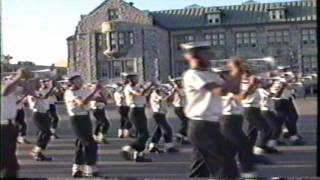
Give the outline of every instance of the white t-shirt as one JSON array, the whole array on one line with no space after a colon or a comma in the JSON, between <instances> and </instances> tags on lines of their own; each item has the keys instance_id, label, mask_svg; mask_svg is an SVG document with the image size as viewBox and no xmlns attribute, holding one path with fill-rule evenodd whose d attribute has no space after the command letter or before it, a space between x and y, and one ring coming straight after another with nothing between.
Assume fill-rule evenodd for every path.
<instances>
[{"instance_id":1,"label":"white t-shirt","mask_svg":"<svg viewBox=\"0 0 320 180\"><path fill-rule=\"evenodd\" d=\"M134 93L140 93L142 89L137 87L131 87L130 85L126 85L124 89L124 93L126 98L126 104L131 107L144 107L146 103L146 99L145 96L135 96Z\"/></svg>"},{"instance_id":2,"label":"white t-shirt","mask_svg":"<svg viewBox=\"0 0 320 180\"><path fill-rule=\"evenodd\" d=\"M241 104L232 99L233 93L229 93L225 96L222 96L222 109L223 107L222 114L225 115L238 115L243 113L243 109Z\"/></svg>"},{"instance_id":3,"label":"white t-shirt","mask_svg":"<svg viewBox=\"0 0 320 180\"><path fill-rule=\"evenodd\" d=\"M14 93L17 99L17 101L24 97L23 92L23 88L21 86L17 86L15 92ZM17 109L21 109L25 106L24 105L23 101L20 101L17 105Z\"/></svg>"},{"instance_id":4,"label":"white t-shirt","mask_svg":"<svg viewBox=\"0 0 320 180\"><path fill-rule=\"evenodd\" d=\"M219 117L222 113L222 102L221 97L217 97L213 96L212 92L209 91L203 88L208 83L213 83L222 84L223 80L217 75L211 72L207 71L202 71L190 69L185 72L183 76L183 81L185 90L186 100L186 105L184 109L186 116L192 120L200 120L218 122Z\"/></svg>"},{"instance_id":5,"label":"white t-shirt","mask_svg":"<svg viewBox=\"0 0 320 180\"><path fill-rule=\"evenodd\" d=\"M260 94L260 107L262 111L275 111L274 99L272 98L270 93L266 90L262 88L259 88L257 89Z\"/></svg>"},{"instance_id":6,"label":"white t-shirt","mask_svg":"<svg viewBox=\"0 0 320 180\"><path fill-rule=\"evenodd\" d=\"M174 107L184 107L186 102L185 101L185 94L183 90L176 90L173 95L173 99L172 104Z\"/></svg>"},{"instance_id":7,"label":"white t-shirt","mask_svg":"<svg viewBox=\"0 0 320 180\"><path fill-rule=\"evenodd\" d=\"M163 96L160 95L154 91L153 91L150 96L150 105L153 112L161 113L165 114L167 111L167 103Z\"/></svg>"},{"instance_id":8,"label":"white t-shirt","mask_svg":"<svg viewBox=\"0 0 320 180\"><path fill-rule=\"evenodd\" d=\"M0 121L9 120L14 120L16 115L17 107L16 103L17 99L16 95L13 93L12 93L7 96L1 96L1 110L0 115L1 113L1 117ZM11 81L3 81L0 83L5 84L6 84L10 82Z\"/></svg>"},{"instance_id":9,"label":"white t-shirt","mask_svg":"<svg viewBox=\"0 0 320 180\"><path fill-rule=\"evenodd\" d=\"M260 107L259 100L260 102L259 92L258 94L257 89L255 92L249 95L244 99L241 102L242 106L245 107ZM249 80L242 80L241 83L241 92L247 91L250 85L249 82Z\"/></svg>"},{"instance_id":10,"label":"white t-shirt","mask_svg":"<svg viewBox=\"0 0 320 180\"><path fill-rule=\"evenodd\" d=\"M283 78L279 77L278 76L279 80L276 80L272 85L270 89L271 92L275 94L277 94L280 90L284 82L285 82L287 81ZM293 92L287 88L284 88L284 89L281 95L280 94L280 99L289 99L291 96L292 98Z\"/></svg>"},{"instance_id":11,"label":"white t-shirt","mask_svg":"<svg viewBox=\"0 0 320 180\"><path fill-rule=\"evenodd\" d=\"M77 107L75 104L75 100L82 100L87 97L90 93L89 91L83 89L75 90L71 90L69 89L65 91L64 98L66 105L67 111L69 115L69 116L82 115L88 115L89 105L85 105L82 107Z\"/></svg>"},{"instance_id":12,"label":"white t-shirt","mask_svg":"<svg viewBox=\"0 0 320 180\"><path fill-rule=\"evenodd\" d=\"M47 100L49 104L55 104L57 101L56 96L53 94L49 96ZM49 86L48 88L44 89L40 89L40 92L45 94L49 92L50 88Z\"/></svg>"},{"instance_id":13,"label":"white t-shirt","mask_svg":"<svg viewBox=\"0 0 320 180\"><path fill-rule=\"evenodd\" d=\"M127 106L125 96L123 91L116 91L114 94L114 98L116 106Z\"/></svg>"},{"instance_id":14,"label":"white t-shirt","mask_svg":"<svg viewBox=\"0 0 320 180\"><path fill-rule=\"evenodd\" d=\"M105 108L106 104L102 102L98 102L98 101L93 100L91 101L90 102L90 108L93 109L101 109ZM95 95L95 97L99 96L100 95Z\"/></svg>"},{"instance_id":15,"label":"white t-shirt","mask_svg":"<svg viewBox=\"0 0 320 180\"><path fill-rule=\"evenodd\" d=\"M49 109L49 103L47 99L38 98L30 95L28 95L27 98L28 103L31 110L34 112L46 113ZM36 96L41 97L45 96L45 93L38 91L35 92Z\"/></svg>"}]
</instances>

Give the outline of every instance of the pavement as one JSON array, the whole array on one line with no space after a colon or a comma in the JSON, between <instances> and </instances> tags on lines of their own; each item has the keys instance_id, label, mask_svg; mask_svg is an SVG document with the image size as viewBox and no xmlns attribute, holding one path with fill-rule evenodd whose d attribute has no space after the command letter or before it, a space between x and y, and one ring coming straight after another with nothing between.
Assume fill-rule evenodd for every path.
<instances>
[{"instance_id":1,"label":"pavement","mask_svg":"<svg viewBox=\"0 0 320 180\"><path fill-rule=\"evenodd\" d=\"M102 174L106 177L116 179L120 178L139 179L151 178L156 179L162 178L167 179L187 179L191 157L191 145L186 145L180 146L181 152L174 154L147 154L154 159L152 163L139 163L124 161L120 155L120 151L121 147L133 139L120 139L116 137L119 124L119 116L115 107L111 106L107 110L107 115L111 122L111 127L108 134L108 140L112 143L105 145L99 145L98 156L99 154L98 166ZM258 165L258 172L261 177L312 177L316 176L316 148L317 102L316 98L309 98L305 99L300 99L296 101L300 116L298 124L299 132L307 144L303 146L278 146L282 153L278 155L266 155L275 163L272 165ZM29 154L36 140L36 130L29 117L27 118L28 128L27 137L33 144L27 145L18 145L17 152L18 158L21 166L20 177L27 178L37 178L66 179L71 178L71 169L73 161L75 139L68 120L64 105L60 103L58 110L61 119L58 130L61 139L53 140L49 143L48 147L45 153L55 159L51 162L37 162L33 160ZM181 124L175 116L172 109L170 109L167 117L176 132ZM151 112L148 108L146 111L149 123L150 134L154 124Z\"/></svg>"}]
</instances>

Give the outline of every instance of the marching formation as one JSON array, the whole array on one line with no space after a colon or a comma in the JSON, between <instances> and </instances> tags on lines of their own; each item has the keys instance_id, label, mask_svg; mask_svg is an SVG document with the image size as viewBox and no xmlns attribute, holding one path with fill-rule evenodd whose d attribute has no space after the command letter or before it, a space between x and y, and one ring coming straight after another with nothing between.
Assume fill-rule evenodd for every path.
<instances>
[{"instance_id":1,"label":"marching formation","mask_svg":"<svg viewBox=\"0 0 320 180\"><path fill-rule=\"evenodd\" d=\"M16 177L19 169L19 165L15 154L16 148L16 142L22 144L29 144L26 134L25 109L29 108L32 112L32 117L34 124L37 128L37 142L29 154L37 161L54 161L53 157L46 156L45 151L51 139L63 138L57 134L59 119L56 108L57 99L61 99L61 89L64 89L63 97L75 139L75 147L72 177L94 177L99 176L98 163L98 144L108 144L108 131L111 126L106 112L110 98L106 93L112 93L112 98L118 108L120 125L118 132L118 138L132 138L132 142L122 147L121 154L125 160L139 162L153 162L146 154L150 153L178 153L180 145L191 144L192 148L192 159L189 177L222 177L226 178L247 177L258 177L255 164L264 163L272 163L265 154L280 154L277 145L287 144L292 145L303 145L304 143L297 129L298 114L294 101L297 92L304 82L286 68L280 67L269 72L267 76L263 76L253 73L251 67L241 58L233 58L223 67L216 67L212 70L209 62L212 51L207 43L190 43L181 45L185 60L190 67L181 77L169 78L167 84L158 81L139 83L137 74L122 73L123 81L108 87L102 85L98 82L85 85L80 74L73 74L66 77L64 81L58 82L48 79L39 79L26 69L19 69L15 74L1 79L1 171L4 177ZM170 105L174 107L174 112L181 122L180 129L175 131L166 117ZM149 104L156 126L150 131L148 127L148 121L146 115L146 108ZM163 137L164 142L163 147L159 145ZM237 167L237 160L240 164L240 168Z\"/></svg>"}]
</instances>

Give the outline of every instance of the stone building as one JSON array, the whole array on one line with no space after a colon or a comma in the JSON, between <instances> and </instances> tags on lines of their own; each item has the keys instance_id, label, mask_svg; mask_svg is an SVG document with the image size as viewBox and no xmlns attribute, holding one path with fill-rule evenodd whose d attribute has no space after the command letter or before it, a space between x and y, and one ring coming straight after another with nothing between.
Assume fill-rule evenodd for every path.
<instances>
[{"instance_id":1,"label":"stone building","mask_svg":"<svg viewBox=\"0 0 320 180\"><path fill-rule=\"evenodd\" d=\"M128 3L121 0L106 0L87 15L82 15L74 34L67 39L68 45L68 60L69 72L81 72L87 81L101 80L106 82L118 79L122 71L135 72L141 75L141 79L148 80L156 78L166 80L169 75L178 76L184 71L186 67L183 62L179 44L188 42L201 41L210 41L214 49L214 59L225 59L235 56L254 59L273 55L279 65L289 65L297 71L305 73L317 71L316 6L316 0L306 0L278 3L249 3L240 5L213 7L190 6L183 9L156 11L143 11L136 8L133 3Z\"/></svg>"}]
</instances>

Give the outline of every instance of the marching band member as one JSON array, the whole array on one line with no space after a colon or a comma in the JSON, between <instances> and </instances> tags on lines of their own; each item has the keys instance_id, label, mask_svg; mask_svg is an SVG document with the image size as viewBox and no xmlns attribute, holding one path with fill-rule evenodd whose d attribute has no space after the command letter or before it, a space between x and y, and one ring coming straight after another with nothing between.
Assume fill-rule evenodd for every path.
<instances>
[{"instance_id":1,"label":"marching band member","mask_svg":"<svg viewBox=\"0 0 320 180\"><path fill-rule=\"evenodd\" d=\"M52 158L44 155L43 152L46 148L50 140L51 135L50 126L50 118L48 113L49 109L49 104L47 99L52 92L54 87L52 83L52 86L48 91L44 89L44 85L39 79L35 79L33 84L35 88L35 90L32 94L27 96L29 106L33 113L32 114L32 118L36 127L38 128L38 137L36 145L30 153L36 161L52 161Z\"/></svg>"},{"instance_id":2,"label":"marching band member","mask_svg":"<svg viewBox=\"0 0 320 180\"><path fill-rule=\"evenodd\" d=\"M260 107L262 115L268 124L271 129L271 136L269 141L267 144L267 146L271 147L276 148L279 136L280 136L281 132L281 123L276 115L275 111L275 107L274 102L275 101L273 96L275 95L270 92L269 85L264 85L260 84L260 88L258 88L258 92L259 92L261 98L260 101Z\"/></svg>"},{"instance_id":3,"label":"marching band member","mask_svg":"<svg viewBox=\"0 0 320 180\"><path fill-rule=\"evenodd\" d=\"M89 103L93 98L96 93L101 89L101 86L97 85L95 87L91 92L83 89L83 81L80 74L73 74L68 79L70 83L70 88L65 91L64 98L66 104L67 112L70 117L71 125L76 137L76 145L74 163L72 169L72 177L89 177L96 176L97 174L96 164L97 160L97 144L93 138L92 131L92 124L89 115Z\"/></svg>"},{"instance_id":4,"label":"marching band member","mask_svg":"<svg viewBox=\"0 0 320 180\"><path fill-rule=\"evenodd\" d=\"M129 116L130 120L133 124L137 131L137 136L136 140L129 145L124 146L122 149L122 154L125 160L132 160L138 162L150 162L153 160L144 156L143 152L146 146L146 143L149 137L149 135L147 123L147 119L145 113L146 98L145 96L152 84L147 84L145 88L138 84L137 74L129 74L126 78L126 85L124 91L127 103L130 108Z\"/></svg>"},{"instance_id":5,"label":"marching band member","mask_svg":"<svg viewBox=\"0 0 320 180\"><path fill-rule=\"evenodd\" d=\"M220 132L219 119L222 113L222 101L221 96L228 92L225 88L222 87L223 80L218 75L211 72L208 69L210 65L208 51L210 51L210 43L191 43L181 45L184 50L184 57L190 67L183 75L183 81L186 97L186 105L184 111L189 120L188 136L193 148L192 153L191 178L198 177L204 177L215 176L223 178L236 178L239 174L234 156L236 154L228 141Z\"/></svg>"},{"instance_id":6,"label":"marching band member","mask_svg":"<svg viewBox=\"0 0 320 180\"><path fill-rule=\"evenodd\" d=\"M51 137L51 139L58 139L59 137L56 133L57 125L58 127L59 118L56 111L56 104L57 100L56 95L56 91L57 91L56 87L52 87L54 88L49 96L47 100L49 104L49 116L51 119L51 126L50 130L52 134ZM43 92L48 91L52 88L48 82L50 81L46 79L47 80L43 80L42 90Z\"/></svg>"},{"instance_id":7,"label":"marching band member","mask_svg":"<svg viewBox=\"0 0 320 180\"><path fill-rule=\"evenodd\" d=\"M292 96L292 92L290 89L288 80L278 75L274 77L278 79L273 82L270 91L275 94L279 94L274 98L278 98L275 102L275 107L279 120L286 125L288 131L288 135L290 144L295 145L302 145L304 144L297 132L297 126L298 114L296 109L293 103Z\"/></svg>"},{"instance_id":8,"label":"marching band member","mask_svg":"<svg viewBox=\"0 0 320 180\"><path fill-rule=\"evenodd\" d=\"M18 134L18 129L13 122L16 116L17 109L17 105L16 103L17 99L14 93L17 87L23 79L28 79L29 75L29 71L25 69L21 68L17 72L15 76L9 80L3 81L1 83L1 104L0 135L1 140L0 141L0 147L1 151L0 164L1 162L0 170L1 178L15 178L18 176L19 164L16 155L16 142Z\"/></svg>"},{"instance_id":9,"label":"marching band member","mask_svg":"<svg viewBox=\"0 0 320 180\"><path fill-rule=\"evenodd\" d=\"M257 84L258 86L257 78L253 75L246 69L245 69L241 59L237 58L234 60L239 63L234 64L243 69L242 72L240 85L241 89L240 95L237 95L238 100L241 100L241 103L244 108L244 117L248 126L246 130L246 133L254 147L254 154L260 155L264 153L279 153L275 148L267 146L267 142L271 139L271 130L268 124L261 114L260 105L260 96L257 90Z\"/></svg>"},{"instance_id":10,"label":"marching band member","mask_svg":"<svg viewBox=\"0 0 320 180\"><path fill-rule=\"evenodd\" d=\"M120 129L118 129L118 137L121 138L128 138L130 135L130 130L132 126L131 122L129 120L128 114L130 109L126 102L123 85L119 84L114 93L114 97L115 103L118 108L118 110L120 117Z\"/></svg>"},{"instance_id":11,"label":"marching band member","mask_svg":"<svg viewBox=\"0 0 320 180\"><path fill-rule=\"evenodd\" d=\"M233 90L224 96L222 96L222 114L219 121L220 123L220 130L223 136L225 137L235 146L236 150L239 154L239 161L241 166L242 172L241 177L248 178L257 177L255 165L254 155L252 151L252 146L248 138L244 133L242 129L243 115L242 116L243 110L241 103L233 98L234 95L239 93L240 89L239 87L241 72L242 74L242 69L238 66L236 60L227 64L229 71L225 72L221 72L221 76L225 81L225 83Z\"/></svg>"},{"instance_id":12,"label":"marching band member","mask_svg":"<svg viewBox=\"0 0 320 180\"><path fill-rule=\"evenodd\" d=\"M153 116L155 120L156 124L151 138L151 142L149 143L148 148L149 152L154 153L161 153L162 151L163 150L159 150L157 146L162 136L162 130L165 143L164 145L165 147L164 151L170 153L174 153L179 151L175 146L173 142L173 131L171 126L168 122L166 118L167 108L167 100L171 95L172 91L167 95L162 91L158 89L154 88L150 96L150 105L153 112Z\"/></svg>"},{"instance_id":13,"label":"marching band member","mask_svg":"<svg viewBox=\"0 0 320 180\"><path fill-rule=\"evenodd\" d=\"M110 143L106 140L105 136L109 130L110 124L109 120L107 119L105 110L107 102L107 99L104 94L100 91L95 94L93 99L90 103L93 114L96 120L96 126L94 132L94 139L99 143L103 144L107 144Z\"/></svg>"},{"instance_id":14,"label":"marching band member","mask_svg":"<svg viewBox=\"0 0 320 180\"><path fill-rule=\"evenodd\" d=\"M187 136L187 131L188 119L185 114L184 112L185 100L185 95L181 81L182 79L177 78L172 80L172 82L174 86L174 90L175 90L172 96L173 100L172 101L172 106L173 104L175 114L177 115L181 122L181 127L179 131L176 136L177 136L177 141L182 144L189 144Z\"/></svg>"}]
</instances>

